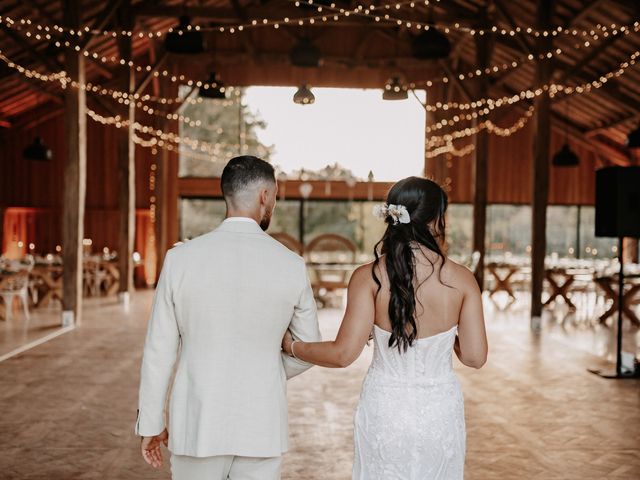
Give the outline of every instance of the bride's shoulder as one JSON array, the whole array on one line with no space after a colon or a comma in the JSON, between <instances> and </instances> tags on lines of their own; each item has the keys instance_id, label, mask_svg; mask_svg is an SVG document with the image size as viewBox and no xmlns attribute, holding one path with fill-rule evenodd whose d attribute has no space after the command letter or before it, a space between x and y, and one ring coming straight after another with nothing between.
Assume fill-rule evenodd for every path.
<instances>
[{"instance_id":1,"label":"bride's shoulder","mask_svg":"<svg viewBox=\"0 0 640 480\"><path fill-rule=\"evenodd\" d=\"M448 257L443 265L442 270L448 281L452 282L463 288L473 285L477 285L474 275L468 267L453 260Z\"/></svg>"},{"instance_id":2,"label":"bride's shoulder","mask_svg":"<svg viewBox=\"0 0 640 480\"><path fill-rule=\"evenodd\" d=\"M351 276L350 284L350 288L356 286L362 287L371 286L375 286L374 275L373 277L374 267L377 271L377 268L374 266L375 262L370 262L359 266L354 270Z\"/></svg>"}]
</instances>

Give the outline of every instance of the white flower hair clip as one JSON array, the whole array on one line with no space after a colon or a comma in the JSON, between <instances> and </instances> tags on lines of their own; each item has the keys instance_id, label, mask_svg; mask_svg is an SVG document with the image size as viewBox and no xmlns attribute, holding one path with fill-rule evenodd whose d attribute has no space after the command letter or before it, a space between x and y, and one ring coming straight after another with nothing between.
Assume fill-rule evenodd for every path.
<instances>
[{"instance_id":1,"label":"white flower hair clip","mask_svg":"<svg viewBox=\"0 0 640 480\"><path fill-rule=\"evenodd\" d=\"M406 207L402 205L386 204L377 204L373 209L373 214L378 218L384 220L389 217L393 219L393 224L396 225L399 223L406 224L410 223L410 216Z\"/></svg>"}]
</instances>

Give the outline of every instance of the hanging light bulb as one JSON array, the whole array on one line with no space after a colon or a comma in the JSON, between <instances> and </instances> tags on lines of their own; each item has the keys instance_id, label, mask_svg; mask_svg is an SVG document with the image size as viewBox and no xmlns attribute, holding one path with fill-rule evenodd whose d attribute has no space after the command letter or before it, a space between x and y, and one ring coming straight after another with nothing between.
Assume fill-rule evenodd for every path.
<instances>
[{"instance_id":1,"label":"hanging light bulb","mask_svg":"<svg viewBox=\"0 0 640 480\"><path fill-rule=\"evenodd\" d=\"M301 85L294 95L293 99L294 103L304 105L314 104L315 100L315 96L314 95L307 85Z\"/></svg>"},{"instance_id":2,"label":"hanging light bulb","mask_svg":"<svg viewBox=\"0 0 640 480\"><path fill-rule=\"evenodd\" d=\"M43 141L42 137L35 137L32 143L25 148L23 152L23 156L25 159L39 161L48 161L52 159L52 153L51 149L46 146Z\"/></svg>"},{"instance_id":3,"label":"hanging light bulb","mask_svg":"<svg viewBox=\"0 0 640 480\"><path fill-rule=\"evenodd\" d=\"M226 99L226 89L223 83L220 79L217 73L211 71L211 73L205 84L200 87L198 92L200 97L212 99Z\"/></svg>"},{"instance_id":4,"label":"hanging light bulb","mask_svg":"<svg viewBox=\"0 0 640 480\"><path fill-rule=\"evenodd\" d=\"M204 52L204 44L202 32L192 27L190 17L184 15L179 18L179 26L166 34L165 41L165 48L167 52L181 54L196 54Z\"/></svg>"},{"instance_id":5,"label":"hanging light bulb","mask_svg":"<svg viewBox=\"0 0 640 480\"><path fill-rule=\"evenodd\" d=\"M398 76L391 78L386 84L384 88L383 95L383 100L404 100L408 98L407 87L405 84L404 85Z\"/></svg>"},{"instance_id":6,"label":"hanging light bulb","mask_svg":"<svg viewBox=\"0 0 640 480\"><path fill-rule=\"evenodd\" d=\"M625 145L628 148L640 148L640 126L639 126L634 129L635 130L630 131L628 135L626 140Z\"/></svg>"}]
</instances>

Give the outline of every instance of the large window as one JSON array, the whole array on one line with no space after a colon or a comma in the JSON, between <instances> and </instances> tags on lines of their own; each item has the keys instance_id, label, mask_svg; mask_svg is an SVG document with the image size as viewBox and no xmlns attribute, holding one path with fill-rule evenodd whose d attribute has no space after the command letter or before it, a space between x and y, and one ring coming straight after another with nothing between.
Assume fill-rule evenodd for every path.
<instances>
[{"instance_id":1,"label":"large window","mask_svg":"<svg viewBox=\"0 0 640 480\"><path fill-rule=\"evenodd\" d=\"M450 204L447 210L447 234L448 254L463 260L467 258L471 255L472 251L473 220L473 207L469 204Z\"/></svg>"},{"instance_id":2,"label":"large window","mask_svg":"<svg viewBox=\"0 0 640 480\"><path fill-rule=\"evenodd\" d=\"M522 205L490 205L487 210L486 246L488 255L493 256L514 255L521 256L528 255L531 238L531 210L530 206Z\"/></svg>"},{"instance_id":3,"label":"large window","mask_svg":"<svg viewBox=\"0 0 640 480\"><path fill-rule=\"evenodd\" d=\"M547 243L546 254L561 257L576 257L578 228L578 206L549 206L547 209L547 228L546 239Z\"/></svg>"},{"instance_id":4,"label":"large window","mask_svg":"<svg viewBox=\"0 0 640 480\"><path fill-rule=\"evenodd\" d=\"M304 203L304 243L307 244L317 236L326 233L338 234L349 239L356 245L359 260L367 261L373 258L373 249L384 233L385 224L371 214L375 202L351 201L314 201L284 200L278 202L269 230L270 233L283 232L300 239L300 208ZM547 254L560 257L591 258L610 258L615 256L617 240L612 238L596 238L594 234L594 207L550 206L547 211ZM531 239L531 208L526 205L489 205L487 215L486 249L488 255L499 259L505 255L528 256ZM225 212L224 201L217 199L197 199L183 198L180 203L180 239L190 239L208 232L217 227L224 218ZM447 234L448 254L463 261L469 258L472 250L472 204L451 204L447 214Z\"/></svg>"}]
</instances>

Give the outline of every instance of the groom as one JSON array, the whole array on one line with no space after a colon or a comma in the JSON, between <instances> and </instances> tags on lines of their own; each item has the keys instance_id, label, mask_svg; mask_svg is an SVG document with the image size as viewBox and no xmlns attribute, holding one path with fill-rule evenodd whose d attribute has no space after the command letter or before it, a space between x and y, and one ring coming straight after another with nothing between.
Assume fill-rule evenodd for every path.
<instances>
[{"instance_id":1,"label":"groom","mask_svg":"<svg viewBox=\"0 0 640 480\"><path fill-rule=\"evenodd\" d=\"M281 456L288 448L286 380L305 371L311 366L283 354L280 348L282 337L289 328L295 337L311 342L320 340L315 302L303 260L266 234L276 202L277 186L273 166L251 155L232 158L224 170L221 180L227 211L226 218L216 230L168 250L157 287L147 334L142 364L138 415L135 432L142 437L142 456L155 468L162 464L161 443L171 451L171 470L173 480L275 480L280 478ZM171 398L168 432L165 426L164 406L174 366L177 365Z\"/></svg>"}]
</instances>

